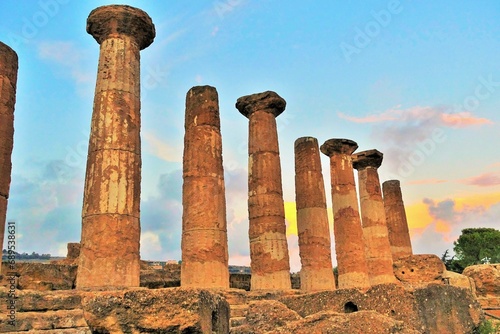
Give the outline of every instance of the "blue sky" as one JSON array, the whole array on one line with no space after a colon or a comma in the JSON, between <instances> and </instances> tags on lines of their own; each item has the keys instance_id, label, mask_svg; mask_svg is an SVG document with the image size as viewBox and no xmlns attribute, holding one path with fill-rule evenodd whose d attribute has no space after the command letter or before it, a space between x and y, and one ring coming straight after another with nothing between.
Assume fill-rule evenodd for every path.
<instances>
[{"instance_id":1,"label":"blue sky","mask_svg":"<svg viewBox=\"0 0 500 334\"><path fill-rule=\"evenodd\" d=\"M287 102L287 108L278 120L284 192L287 212L292 271L300 268L293 216L294 188L293 143L300 136L315 136L321 143L330 138L347 138L357 141L360 150L376 148L385 154L380 171L381 180L400 179L408 214L415 253L443 253L466 227L499 227L500 207L500 153L496 145L499 141L500 78L499 1L286 1L223 0L190 2L129 1L125 3L143 9L152 17L157 33L154 43L141 52L143 176L141 217L142 229L141 256L145 259L180 259L183 118L186 92L194 85L215 85L219 94L226 184L230 263L249 264L246 209L248 120L233 107L238 97L267 90L277 91ZM3 0L0 15L0 40L13 48L19 55L19 69L15 124L12 180L7 218L18 223L18 245L21 251L66 255L65 244L80 239L83 184L99 46L85 30L86 18L92 9L113 2L64 0ZM328 158L322 156L326 192L330 194Z\"/></svg>"}]
</instances>

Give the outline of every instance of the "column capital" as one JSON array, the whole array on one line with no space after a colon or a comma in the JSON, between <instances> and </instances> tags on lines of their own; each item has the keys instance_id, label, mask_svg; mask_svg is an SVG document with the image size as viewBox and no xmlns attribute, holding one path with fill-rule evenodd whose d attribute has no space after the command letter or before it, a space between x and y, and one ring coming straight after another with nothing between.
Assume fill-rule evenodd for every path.
<instances>
[{"instance_id":1,"label":"column capital","mask_svg":"<svg viewBox=\"0 0 500 334\"><path fill-rule=\"evenodd\" d=\"M235 105L241 114L248 118L253 112L260 111L265 111L271 113L276 117L282 113L285 109L286 105L286 101L276 93L272 91L265 91L267 92L258 93L241 97L237 99L236 105Z\"/></svg>"},{"instance_id":2,"label":"column capital","mask_svg":"<svg viewBox=\"0 0 500 334\"><path fill-rule=\"evenodd\" d=\"M153 41L155 37L155 27L151 19L147 13L137 8L125 5L110 5L98 7L91 12L87 20L87 25L86 29L88 33L92 35L96 41L100 44L105 40L112 37L117 37L121 35L125 35L134 39L141 50L149 46Z\"/></svg>"},{"instance_id":3,"label":"column capital","mask_svg":"<svg viewBox=\"0 0 500 334\"><path fill-rule=\"evenodd\" d=\"M383 153L382 153L375 149L371 149L373 150L368 150L357 153L352 156L353 168L357 170L361 170L370 167L378 168L381 164L383 159Z\"/></svg>"},{"instance_id":4,"label":"column capital","mask_svg":"<svg viewBox=\"0 0 500 334\"><path fill-rule=\"evenodd\" d=\"M336 154L342 154L351 155L358 147L357 143L353 140L338 138L334 138L326 141L321 145L320 149L322 153L330 157Z\"/></svg>"}]
</instances>

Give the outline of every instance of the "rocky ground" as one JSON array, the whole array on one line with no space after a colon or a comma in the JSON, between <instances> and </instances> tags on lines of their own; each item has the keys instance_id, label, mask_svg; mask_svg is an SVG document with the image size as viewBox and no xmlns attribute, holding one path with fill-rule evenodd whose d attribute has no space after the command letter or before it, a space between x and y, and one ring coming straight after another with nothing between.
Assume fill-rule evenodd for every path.
<instances>
[{"instance_id":1,"label":"rocky ground","mask_svg":"<svg viewBox=\"0 0 500 334\"><path fill-rule=\"evenodd\" d=\"M4 287L0 288L0 332L11 333L44 333L48 334L77 333L300 333L378 333L413 333L439 334L473 333L485 316L494 319L500 309L500 264L472 266L466 269L463 275L446 272L441 263L431 256L414 256L395 264L395 273L401 284L387 284L375 286L366 291L351 289L318 292L305 294L296 289L285 291L245 291L249 286L248 277L235 277L231 281L244 289L214 290L185 289L177 287L180 283L180 269L178 265L170 265L162 270L155 270L143 265L141 273L141 288L113 291L74 291L76 267L73 263L61 264L18 264L15 282L16 327L9 325L9 281L6 274L0 282Z\"/></svg>"}]
</instances>

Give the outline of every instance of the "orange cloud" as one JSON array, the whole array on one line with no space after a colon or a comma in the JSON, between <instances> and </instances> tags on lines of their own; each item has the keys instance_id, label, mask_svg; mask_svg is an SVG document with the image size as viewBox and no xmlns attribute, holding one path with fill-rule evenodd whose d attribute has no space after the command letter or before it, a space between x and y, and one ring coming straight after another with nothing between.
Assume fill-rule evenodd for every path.
<instances>
[{"instance_id":1,"label":"orange cloud","mask_svg":"<svg viewBox=\"0 0 500 334\"><path fill-rule=\"evenodd\" d=\"M296 203L294 202L286 202L284 203L285 213L285 218L288 222L288 224L286 234L289 235L298 235L297 224L296 207Z\"/></svg>"},{"instance_id":2,"label":"orange cloud","mask_svg":"<svg viewBox=\"0 0 500 334\"><path fill-rule=\"evenodd\" d=\"M285 211L285 218L288 223L286 232L287 236L292 235L298 235L297 222L296 207L296 203L294 202L286 202L284 203ZM333 231L333 212L331 207L328 207L327 210L330 231Z\"/></svg>"},{"instance_id":3,"label":"orange cloud","mask_svg":"<svg viewBox=\"0 0 500 334\"><path fill-rule=\"evenodd\" d=\"M441 114L441 119L446 126L463 128L463 127L475 125L492 124L494 123L490 120L485 118L481 118L475 117L469 112L462 112L453 114L445 113Z\"/></svg>"},{"instance_id":4,"label":"orange cloud","mask_svg":"<svg viewBox=\"0 0 500 334\"><path fill-rule=\"evenodd\" d=\"M435 222L436 224L436 232L447 233L450 231L450 223L443 219L436 219L430 214L428 205L422 202L406 206L406 211L409 229L410 229L410 234L420 234L431 224ZM466 210L475 209L482 211L489 209L494 204L500 203L500 193L490 193L486 194L477 194L465 197L458 197L453 199L455 211L460 212Z\"/></svg>"}]
</instances>

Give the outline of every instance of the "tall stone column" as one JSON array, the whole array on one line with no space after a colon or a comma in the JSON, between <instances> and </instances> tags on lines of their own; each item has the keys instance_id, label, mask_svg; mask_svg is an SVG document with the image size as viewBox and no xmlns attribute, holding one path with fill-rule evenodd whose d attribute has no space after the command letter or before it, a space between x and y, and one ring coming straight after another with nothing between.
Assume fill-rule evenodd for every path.
<instances>
[{"instance_id":1,"label":"tall stone column","mask_svg":"<svg viewBox=\"0 0 500 334\"><path fill-rule=\"evenodd\" d=\"M215 87L205 86L198 86L190 89L186 97L185 133L184 142L183 171L183 213L181 286L208 288L229 288L228 251L225 191L222 156L222 142L220 130L218 95Z\"/></svg>"},{"instance_id":2,"label":"tall stone column","mask_svg":"<svg viewBox=\"0 0 500 334\"><path fill-rule=\"evenodd\" d=\"M373 285L398 282L393 273L393 264L388 235L388 231L386 223L385 210L380 187L380 183L377 169L381 165L383 157L382 153L376 150L368 150L353 155L353 167L358 170L358 174L360 198L360 203L367 261L369 273L370 282Z\"/></svg>"},{"instance_id":3,"label":"tall stone column","mask_svg":"<svg viewBox=\"0 0 500 334\"><path fill-rule=\"evenodd\" d=\"M81 246L76 284L77 288L139 287L140 263L139 249L140 235L140 192L141 170L140 121L140 56L139 51L149 46L155 37L155 30L151 19L144 11L128 6L113 5L100 7L92 11L87 20L87 32L93 36L100 45L100 52L89 145L83 204Z\"/></svg>"},{"instance_id":4,"label":"tall stone column","mask_svg":"<svg viewBox=\"0 0 500 334\"><path fill-rule=\"evenodd\" d=\"M3 249L7 208L11 179L11 171L12 167L11 158L13 148L14 126L14 109L16 97L17 74L18 68L18 58L16 52L4 43L0 42L0 245Z\"/></svg>"},{"instance_id":5,"label":"tall stone column","mask_svg":"<svg viewBox=\"0 0 500 334\"><path fill-rule=\"evenodd\" d=\"M394 261L406 256L409 256L413 254L405 209L399 180L389 180L382 184L384 204L389 238L393 260Z\"/></svg>"},{"instance_id":6,"label":"tall stone column","mask_svg":"<svg viewBox=\"0 0 500 334\"><path fill-rule=\"evenodd\" d=\"M249 197L248 201L249 219L249 230L251 265L252 274L251 279L251 290L266 289L291 289L289 258L286 231L279 150L278 142L277 127L275 118L285 110L286 101L274 92L268 91L265 92L241 97L237 100L236 107L245 117L249 118L249 176L248 185Z\"/></svg>"},{"instance_id":7,"label":"tall stone column","mask_svg":"<svg viewBox=\"0 0 500 334\"><path fill-rule=\"evenodd\" d=\"M335 245L338 267L338 288L346 289L351 288L366 289L370 287L363 235L358 208L358 201L353 171L351 155L358 147L357 143L348 139L329 139L321 147L321 152L330 157L331 186L332 190L332 203L334 218L334 231Z\"/></svg>"},{"instance_id":8,"label":"tall stone column","mask_svg":"<svg viewBox=\"0 0 500 334\"><path fill-rule=\"evenodd\" d=\"M331 256L331 243L327 211L325 191L319 151L318 139L311 137L303 137L295 140L295 181L298 235L299 239L299 249L302 267L300 273L301 291L335 290L335 285Z\"/></svg>"}]
</instances>

